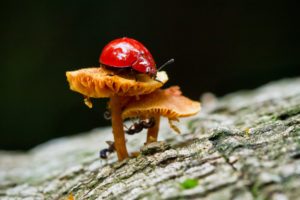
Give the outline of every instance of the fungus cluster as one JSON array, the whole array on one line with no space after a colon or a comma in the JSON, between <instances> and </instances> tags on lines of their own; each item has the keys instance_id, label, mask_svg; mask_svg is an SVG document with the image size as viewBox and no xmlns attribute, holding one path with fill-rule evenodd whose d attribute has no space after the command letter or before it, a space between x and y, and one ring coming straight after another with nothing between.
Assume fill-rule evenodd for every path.
<instances>
[{"instance_id":1,"label":"fungus cluster","mask_svg":"<svg viewBox=\"0 0 300 200\"><path fill-rule=\"evenodd\" d=\"M122 72L102 66L99 67L87 68L66 72L67 79L70 85L70 89L83 95L85 104L91 108L92 104L89 98L109 98L108 107L110 111L111 115L112 130L114 139L114 148L117 153L119 161L129 157L126 146L125 133L131 133L130 131L124 131L123 120L132 118L141 120L138 131L133 129L132 133L137 132L144 128L148 128L147 139L146 144L157 141L160 119L160 117L166 117L169 121L172 129L179 133L179 129L171 121L178 121L179 118L193 115L200 111L200 103L189 99L183 96L178 86L174 86L166 89L160 89L168 80L167 74L163 71L157 72L155 79L145 73L132 73Z\"/></svg>"}]
</instances>

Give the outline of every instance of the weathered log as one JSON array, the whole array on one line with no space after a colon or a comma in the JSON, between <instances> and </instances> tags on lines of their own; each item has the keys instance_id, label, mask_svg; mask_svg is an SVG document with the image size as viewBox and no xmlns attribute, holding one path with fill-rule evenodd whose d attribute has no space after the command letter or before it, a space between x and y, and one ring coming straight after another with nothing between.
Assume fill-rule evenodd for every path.
<instances>
[{"instance_id":1,"label":"weathered log","mask_svg":"<svg viewBox=\"0 0 300 200\"><path fill-rule=\"evenodd\" d=\"M11 152L0 152L0 199L66 199L72 196L76 199L243 199L300 199L300 78L293 78L271 83L255 90L234 93L219 99L215 99L210 95L204 95L201 114L191 119L180 121L179 126L184 134L176 135L170 130L166 121L162 121L159 140L165 142L158 142L142 148L141 154L137 157L118 163L115 155L110 155L107 161L99 160L98 155L99 150L106 147L105 141L112 140L111 128L100 128L80 135L53 140L37 147L25 153ZM127 137L129 151L135 151L145 143L145 133L135 135ZM189 187L185 187L184 182L189 179L199 183Z\"/></svg>"}]
</instances>

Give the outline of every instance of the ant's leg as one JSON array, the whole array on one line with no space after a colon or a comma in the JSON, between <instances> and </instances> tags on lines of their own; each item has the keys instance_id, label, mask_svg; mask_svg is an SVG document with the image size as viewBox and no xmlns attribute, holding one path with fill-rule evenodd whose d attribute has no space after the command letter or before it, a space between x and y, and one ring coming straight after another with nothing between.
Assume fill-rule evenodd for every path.
<instances>
[{"instance_id":1,"label":"ant's leg","mask_svg":"<svg viewBox=\"0 0 300 200\"><path fill-rule=\"evenodd\" d=\"M145 120L142 121L143 127L146 128L152 128L155 124L155 119L156 118L153 117L149 118Z\"/></svg>"},{"instance_id":2,"label":"ant's leg","mask_svg":"<svg viewBox=\"0 0 300 200\"><path fill-rule=\"evenodd\" d=\"M159 128L160 122L160 116L158 115L154 117L155 123L156 124L152 127L148 129L147 135L147 139L146 144L153 143L151 142L155 142L157 141Z\"/></svg>"},{"instance_id":3,"label":"ant's leg","mask_svg":"<svg viewBox=\"0 0 300 200\"><path fill-rule=\"evenodd\" d=\"M127 133L125 134L133 135L142 131L144 127L143 126L141 122L141 121L137 122L136 122L132 125L125 131Z\"/></svg>"},{"instance_id":4,"label":"ant's leg","mask_svg":"<svg viewBox=\"0 0 300 200\"><path fill-rule=\"evenodd\" d=\"M107 155L109 151L106 147L105 149L100 150L99 155L101 159L107 159Z\"/></svg>"},{"instance_id":5,"label":"ant's leg","mask_svg":"<svg viewBox=\"0 0 300 200\"><path fill-rule=\"evenodd\" d=\"M126 134L130 135L134 135L135 133L135 126L136 122L132 119L134 118L130 118L130 120L132 124L130 127L128 127L124 124L123 126L127 129L125 130L124 130Z\"/></svg>"},{"instance_id":6,"label":"ant's leg","mask_svg":"<svg viewBox=\"0 0 300 200\"><path fill-rule=\"evenodd\" d=\"M139 128L137 123L135 123L129 127L125 132L125 133L129 135L133 135L138 132L140 131L136 128Z\"/></svg>"},{"instance_id":7,"label":"ant's leg","mask_svg":"<svg viewBox=\"0 0 300 200\"><path fill-rule=\"evenodd\" d=\"M110 141L106 141L107 145L108 143L108 148L102 149L99 153L100 158L105 159L107 159L107 157L109 154L114 152L115 150L114 142Z\"/></svg>"},{"instance_id":8,"label":"ant's leg","mask_svg":"<svg viewBox=\"0 0 300 200\"><path fill-rule=\"evenodd\" d=\"M107 143L109 147L108 146L108 151L109 153L113 153L115 150L114 142L112 141L106 141L106 143Z\"/></svg>"},{"instance_id":9,"label":"ant's leg","mask_svg":"<svg viewBox=\"0 0 300 200\"><path fill-rule=\"evenodd\" d=\"M129 127L126 126L126 124L123 124L124 130L125 133L129 135L133 135L134 133L133 134L130 130L133 125L132 125ZM132 123L132 119L130 119L131 121ZM134 123L133 122L133 124L134 124Z\"/></svg>"}]
</instances>

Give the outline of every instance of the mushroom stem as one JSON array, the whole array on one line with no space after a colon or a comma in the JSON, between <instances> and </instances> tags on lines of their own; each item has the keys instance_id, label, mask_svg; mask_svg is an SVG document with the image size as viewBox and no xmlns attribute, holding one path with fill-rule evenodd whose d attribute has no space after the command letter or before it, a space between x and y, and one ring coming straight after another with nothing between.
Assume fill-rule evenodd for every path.
<instances>
[{"instance_id":1,"label":"mushroom stem","mask_svg":"<svg viewBox=\"0 0 300 200\"><path fill-rule=\"evenodd\" d=\"M160 122L160 117L159 115L155 115L154 117L155 121L155 125L152 127L148 129L147 135L147 139L146 144L153 143L151 142L155 142L157 141L159 128Z\"/></svg>"},{"instance_id":2,"label":"mushroom stem","mask_svg":"<svg viewBox=\"0 0 300 200\"><path fill-rule=\"evenodd\" d=\"M125 135L123 125L123 121L121 115L121 104L120 97L116 95L112 96L111 96L110 100L111 118L113 133L115 145L115 148L118 156L118 160L121 161L128 157L128 154L126 146Z\"/></svg>"}]
</instances>

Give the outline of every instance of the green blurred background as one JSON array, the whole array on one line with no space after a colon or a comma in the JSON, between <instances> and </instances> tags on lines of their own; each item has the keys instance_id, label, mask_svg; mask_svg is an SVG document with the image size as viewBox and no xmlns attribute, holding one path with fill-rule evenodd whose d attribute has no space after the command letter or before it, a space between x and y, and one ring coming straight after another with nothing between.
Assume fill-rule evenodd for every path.
<instances>
[{"instance_id":1,"label":"green blurred background","mask_svg":"<svg viewBox=\"0 0 300 200\"><path fill-rule=\"evenodd\" d=\"M104 99L95 101L95 107L91 110L84 106L82 96L70 91L65 76L65 71L90 66L98 66L98 57L104 45L113 39L125 36L132 37L142 42L152 53L158 66L170 58L175 58L175 63L167 68L170 79L168 85L180 85L185 95L198 100L202 92L211 91L219 96L240 89L251 89L272 80L300 75L299 7L288 1L232 1L228 2L207 0L197 1L97 1L63 1L53 0L51 1L1 1L0 6L1 35L0 74L1 99L0 106L1 115L0 126L0 149L27 149L55 137L73 134L110 124L102 118L106 103Z\"/></svg>"}]
</instances>

